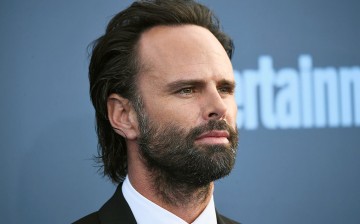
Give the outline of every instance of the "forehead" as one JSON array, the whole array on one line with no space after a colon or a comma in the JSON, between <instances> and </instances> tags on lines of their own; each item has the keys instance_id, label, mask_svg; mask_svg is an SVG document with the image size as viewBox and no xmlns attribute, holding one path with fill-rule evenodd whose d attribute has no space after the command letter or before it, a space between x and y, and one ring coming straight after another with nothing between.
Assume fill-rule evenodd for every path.
<instances>
[{"instance_id":1,"label":"forehead","mask_svg":"<svg viewBox=\"0 0 360 224\"><path fill-rule=\"evenodd\" d=\"M221 79L229 79L233 80L232 66L229 58L225 50L221 44L210 31L202 27L194 25L180 25L176 26L156 26L144 32L141 36L138 46L138 54L142 69L139 75L155 79L160 79L163 81L188 77L195 78L199 78L212 76Z\"/></svg>"}]
</instances>

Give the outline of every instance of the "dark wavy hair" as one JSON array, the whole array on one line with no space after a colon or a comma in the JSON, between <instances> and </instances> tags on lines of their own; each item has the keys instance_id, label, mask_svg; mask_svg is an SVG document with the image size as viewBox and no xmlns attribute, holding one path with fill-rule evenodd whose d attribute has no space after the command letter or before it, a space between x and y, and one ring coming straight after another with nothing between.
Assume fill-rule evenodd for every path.
<instances>
[{"instance_id":1,"label":"dark wavy hair","mask_svg":"<svg viewBox=\"0 0 360 224\"><path fill-rule=\"evenodd\" d=\"M108 120L107 109L107 103L109 95L113 93L118 94L134 103L139 99L137 93L136 84L137 74L139 71L140 63L138 58L137 45L139 38L144 31L159 25L167 25L172 26L190 24L197 25L206 28L217 38L224 48L231 60L234 48L232 40L226 34L221 31L219 21L209 8L192 0L142 0L135 2L112 18L107 27L105 34L92 43L92 51L89 69L90 93L91 99L95 109L96 119L96 129L98 137L98 158L102 164L103 170L103 174L109 176L112 181L116 183L121 182L127 174L127 146L124 138L116 133Z\"/></svg>"}]
</instances>

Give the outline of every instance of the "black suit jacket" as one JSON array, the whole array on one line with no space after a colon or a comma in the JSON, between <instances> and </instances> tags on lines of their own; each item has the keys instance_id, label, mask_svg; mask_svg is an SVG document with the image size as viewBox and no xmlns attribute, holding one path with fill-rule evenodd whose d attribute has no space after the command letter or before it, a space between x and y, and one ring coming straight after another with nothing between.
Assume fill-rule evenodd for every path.
<instances>
[{"instance_id":1,"label":"black suit jacket","mask_svg":"<svg viewBox=\"0 0 360 224\"><path fill-rule=\"evenodd\" d=\"M122 183L117 188L117 189L113 196L101 207L99 211L90 214L73 223L74 224L136 224L135 218L131 210L122 193L122 187L121 189ZM239 224L239 223L229 219L217 213L217 223L220 224Z\"/></svg>"}]
</instances>

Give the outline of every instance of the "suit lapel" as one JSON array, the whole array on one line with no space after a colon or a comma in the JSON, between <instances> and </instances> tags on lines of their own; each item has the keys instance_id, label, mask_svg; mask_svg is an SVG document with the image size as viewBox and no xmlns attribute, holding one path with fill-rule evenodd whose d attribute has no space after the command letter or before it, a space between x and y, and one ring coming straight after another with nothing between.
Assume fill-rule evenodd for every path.
<instances>
[{"instance_id":1,"label":"suit lapel","mask_svg":"<svg viewBox=\"0 0 360 224\"><path fill-rule=\"evenodd\" d=\"M216 211L217 223L218 224L241 224L239 223L234 221L221 215Z\"/></svg>"},{"instance_id":2,"label":"suit lapel","mask_svg":"<svg viewBox=\"0 0 360 224\"><path fill-rule=\"evenodd\" d=\"M116 191L112 197L107 201L99 211L99 216L101 224L119 224L123 223L130 224L136 224L136 221L134 216L131 210L122 193L122 184L123 183L119 184Z\"/></svg>"},{"instance_id":3,"label":"suit lapel","mask_svg":"<svg viewBox=\"0 0 360 224\"><path fill-rule=\"evenodd\" d=\"M120 183L117 188L113 196L100 208L99 212L100 224L119 224L123 223L130 224L136 224L136 220L131 210L122 193L122 183ZM216 211L217 221L218 224L236 224L239 222L235 222L221 215Z\"/></svg>"}]
</instances>

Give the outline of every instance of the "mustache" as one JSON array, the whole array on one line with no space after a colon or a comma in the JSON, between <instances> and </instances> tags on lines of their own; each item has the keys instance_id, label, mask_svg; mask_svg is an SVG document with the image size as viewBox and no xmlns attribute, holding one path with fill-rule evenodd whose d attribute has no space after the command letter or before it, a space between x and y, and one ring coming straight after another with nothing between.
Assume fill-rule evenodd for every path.
<instances>
[{"instance_id":1,"label":"mustache","mask_svg":"<svg viewBox=\"0 0 360 224\"><path fill-rule=\"evenodd\" d=\"M188 134L189 140L194 140L202 134L206 132L217 130L222 131L227 131L231 137L235 135L237 135L237 130L235 130L229 125L228 125L226 121L222 120L210 120L210 121L202 125L196 127L190 130L190 131Z\"/></svg>"},{"instance_id":2,"label":"mustache","mask_svg":"<svg viewBox=\"0 0 360 224\"><path fill-rule=\"evenodd\" d=\"M194 127L189 130L179 126L172 123L166 125L161 127L154 124L151 121L145 120L141 123L141 138L138 139L138 144L144 147L148 147L157 148L161 147L163 148L176 147L181 145L187 148L193 148L195 140L201 135L206 132L217 130L222 131L227 131L229 134L229 140L233 147L237 148L238 136L238 132L237 128L233 128L224 120L211 120L201 125ZM157 142L157 145L153 145L149 142L150 135L154 138L163 138L162 141ZM166 136L162 135L167 132Z\"/></svg>"}]
</instances>

